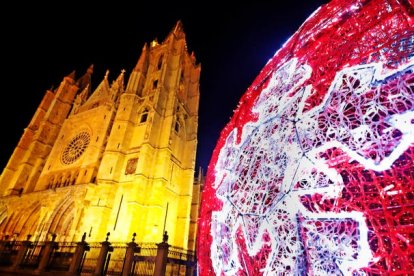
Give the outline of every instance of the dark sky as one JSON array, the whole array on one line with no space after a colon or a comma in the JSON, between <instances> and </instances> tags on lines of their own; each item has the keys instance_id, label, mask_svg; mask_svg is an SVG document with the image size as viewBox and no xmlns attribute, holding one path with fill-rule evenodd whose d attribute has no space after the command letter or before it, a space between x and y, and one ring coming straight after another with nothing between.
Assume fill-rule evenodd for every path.
<instances>
[{"instance_id":1,"label":"dark sky","mask_svg":"<svg viewBox=\"0 0 414 276\"><path fill-rule=\"evenodd\" d=\"M3 7L0 22L2 57L1 92L1 114L0 167L4 168L22 134L32 117L46 90L52 87L57 87L64 77L74 70L82 75L90 64L94 64L93 89L103 79L106 69L110 70L109 80L116 78L122 69L127 70L127 77L137 61L144 43L157 38L162 41L178 20L182 21L186 35L189 51L194 51L198 62L201 63L200 98L198 145L196 167L201 167L206 170L213 150L221 130L229 120L240 98L266 63L317 7L330 1L314 0L297 0L275 1L259 1L236 5L223 2L227 7L211 3L207 4L198 2L191 4L166 4L159 1L143 4L139 1L104 3L97 4L75 3L71 1L58 1L53 5L32 1L26 3L15 1Z\"/></svg>"}]
</instances>

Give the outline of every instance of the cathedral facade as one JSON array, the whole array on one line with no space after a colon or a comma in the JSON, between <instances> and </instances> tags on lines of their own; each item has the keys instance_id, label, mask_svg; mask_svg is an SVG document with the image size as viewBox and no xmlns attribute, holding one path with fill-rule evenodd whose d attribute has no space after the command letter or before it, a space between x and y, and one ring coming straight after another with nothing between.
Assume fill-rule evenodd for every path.
<instances>
[{"instance_id":1,"label":"cathedral facade","mask_svg":"<svg viewBox=\"0 0 414 276\"><path fill-rule=\"evenodd\" d=\"M188 53L183 26L179 21L162 43L153 42L144 46L138 61L128 78L124 70L111 82L108 71L96 89L91 88L92 65L79 79L74 72L64 78L57 89L46 92L31 121L25 130L0 178L0 236L10 236L23 241L29 233L35 240L46 240L49 234L57 234L57 241L78 241L85 232L89 241L103 241L109 231L111 241L127 241L135 232L137 242L161 242L164 231L168 232L169 244L194 251L200 187L194 180L197 139L200 67L193 54Z\"/></svg>"}]
</instances>

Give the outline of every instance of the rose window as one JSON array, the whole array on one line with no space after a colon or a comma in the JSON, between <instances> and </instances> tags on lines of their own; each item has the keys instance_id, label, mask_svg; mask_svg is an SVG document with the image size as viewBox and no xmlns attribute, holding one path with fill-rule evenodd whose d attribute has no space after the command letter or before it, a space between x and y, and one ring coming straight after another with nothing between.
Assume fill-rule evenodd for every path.
<instances>
[{"instance_id":1,"label":"rose window","mask_svg":"<svg viewBox=\"0 0 414 276\"><path fill-rule=\"evenodd\" d=\"M76 161L85 151L90 142L90 137L89 133L85 132L81 132L74 137L67 145L63 151L61 159L64 164L70 164Z\"/></svg>"}]
</instances>

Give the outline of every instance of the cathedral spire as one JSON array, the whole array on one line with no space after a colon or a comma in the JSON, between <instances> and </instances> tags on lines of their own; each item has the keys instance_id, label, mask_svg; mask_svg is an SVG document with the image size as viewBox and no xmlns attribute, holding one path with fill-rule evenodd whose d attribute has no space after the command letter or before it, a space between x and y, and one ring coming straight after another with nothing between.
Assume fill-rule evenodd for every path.
<instances>
[{"instance_id":1,"label":"cathedral spire","mask_svg":"<svg viewBox=\"0 0 414 276\"><path fill-rule=\"evenodd\" d=\"M184 32L184 30L183 25L181 20L178 20L174 28L173 32L177 35Z\"/></svg>"},{"instance_id":2,"label":"cathedral spire","mask_svg":"<svg viewBox=\"0 0 414 276\"><path fill-rule=\"evenodd\" d=\"M89 110L103 104L108 101L111 97L110 87L108 79L109 74L109 70L107 70L105 75L103 79L98 86L93 92L88 95L89 96L85 102L79 107L78 112L82 112L88 110ZM85 97L84 95L81 97Z\"/></svg>"},{"instance_id":3,"label":"cathedral spire","mask_svg":"<svg viewBox=\"0 0 414 276\"><path fill-rule=\"evenodd\" d=\"M95 91L96 93L96 91L104 89L104 91L107 91L109 88L110 87L108 78L109 76L110 71L108 70L106 70L106 72L104 76L104 78L98 86Z\"/></svg>"},{"instance_id":4,"label":"cathedral spire","mask_svg":"<svg viewBox=\"0 0 414 276\"><path fill-rule=\"evenodd\" d=\"M174 27L173 28L170 32L166 39L167 39L173 35L178 39L185 38L185 34L183 24L181 20L178 20Z\"/></svg>"},{"instance_id":5,"label":"cathedral spire","mask_svg":"<svg viewBox=\"0 0 414 276\"><path fill-rule=\"evenodd\" d=\"M111 88L122 89L124 89L124 75L126 71L123 69L122 68L121 72L115 81L113 81Z\"/></svg>"},{"instance_id":6,"label":"cathedral spire","mask_svg":"<svg viewBox=\"0 0 414 276\"><path fill-rule=\"evenodd\" d=\"M89 87L89 91L87 92L90 92L91 82L91 76L93 72L94 65L92 64L91 64L86 71L84 75L77 80L77 84L79 88L80 91L82 91L86 88Z\"/></svg>"},{"instance_id":7,"label":"cathedral spire","mask_svg":"<svg viewBox=\"0 0 414 276\"><path fill-rule=\"evenodd\" d=\"M70 79L74 80L76 76L76 72L74 69L71 73L66 76L66 78L70 78Z\"/></svg>"},{"instance_id":8,"label":"cathedral spire","mask_svg":"<svg viewBox=\"0 0 414 276\"><path fill-rule=\"evenodd\" d=\"M149 55L148 46L146 42L143 47L141 55L134 69L134 71L137 71L146 72L148 65L148 59Z\"/></svg>"},{"instance_id":9,"label":"cathedral spire","mask_svg":"<svg viewBox=\"0 0 414 276\"><path fill-rule=\"evenodd\" d=\"M126 70L124 69L122 69L120 74L116 80L115 82L123 86L124 84L124 77Z\"/></svg>"},{"instance_id":10,"label":"cathedral spire","mask_svg":"<svg viewBox=\"0 0 414 276\"><path fill-rule=\"evenodd\" d=\"M116 102L121 94L125 91L124 81L124 77L125 71L126 70L122 69L121 72L117 78L117 79L112 82L111 89L111 98L113 102Z\"/></svg>"},{"instance_id":11,"label":"cathedral spire","mask_svg":"<svg viewBox=\"0 0 414 276\"><path fill-rule=\"evenodd\" d=\"M122 81L122 83L124 79L124 75L126 71L125 69L122 69L120 74L116 80L116 82Z\"/></svg>"}]
</instances>

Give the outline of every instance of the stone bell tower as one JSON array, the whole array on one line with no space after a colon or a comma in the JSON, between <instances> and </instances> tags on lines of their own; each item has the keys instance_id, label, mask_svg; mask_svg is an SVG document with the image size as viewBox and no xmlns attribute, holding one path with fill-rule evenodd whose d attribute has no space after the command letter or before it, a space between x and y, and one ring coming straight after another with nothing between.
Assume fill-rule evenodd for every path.
<instances>
[{"instance_id":1,"label":"stone bell tower","mask_svg":"<svg viewBox=\"0 0 414 276\"><path fill-rule=\"evenodd\" d=\"M118 188L113 196L115 205L120 214L112 213L111 222L114 229L122 228L130 231L129 235L141 228L146 241L155 240L162 235L164 229L168 231L172 244L182 244L189 238L185 233L189 232L192 191L194 176L198 115L200 66L196 64L194 55L188 53L182 25L179 21L162 43L154 41L149 45L144 45L141 55L130 76L125 92L121 96L117 112L97 176L98 184L109 186L116 184Z\"/></svg>"}]
</instances>

